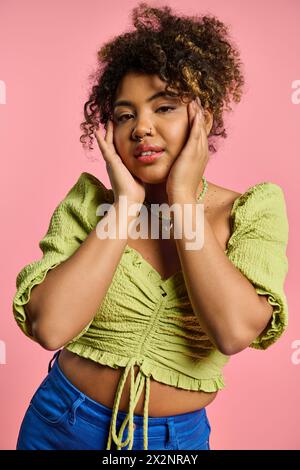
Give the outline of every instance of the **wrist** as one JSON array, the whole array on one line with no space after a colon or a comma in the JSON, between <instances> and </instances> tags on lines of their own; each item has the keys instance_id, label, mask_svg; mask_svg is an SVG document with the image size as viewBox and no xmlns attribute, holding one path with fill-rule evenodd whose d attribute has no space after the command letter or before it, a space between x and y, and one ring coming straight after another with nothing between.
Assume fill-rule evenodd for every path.
<instances>
[{"instance_id":1,"label":"wrist","mask_svg":"<svg viewBox=\"0 0 300 470\"><path fill-rule=\"evenodd\" d=\"M139 203L135 201L129 201L126 199L122 199L120 200L116 200L113 205L115 209L118 213L122 213L122 216L128 219L133 219L138 217L143 203Z\"/></svg>"}]
</instances>

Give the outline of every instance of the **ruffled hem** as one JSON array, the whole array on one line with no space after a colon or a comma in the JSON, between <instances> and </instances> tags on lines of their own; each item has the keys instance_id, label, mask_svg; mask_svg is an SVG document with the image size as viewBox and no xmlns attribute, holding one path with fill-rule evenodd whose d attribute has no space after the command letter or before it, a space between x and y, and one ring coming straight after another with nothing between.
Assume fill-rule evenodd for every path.
<instances>
[{"instance_id":1,"label":"ruffled hem","mask_svg":"<svg viewBox=\"0 0 300 470\"><path fill-rule=\"evenodd\" d=\"M145 376L150 377L157 381L176 388L181 388L186 390L195 391L214 392L223 389L225 386L223 374L209 378L197 379L163 367L156 365L149 359L145 357L136 357L136 365L138 365ZM129 361L132 360L132 357L123 356L108 352L101 351L94 348L77 342L76 344L74 343L68 344L65 348L78 355L92 360L99 363L116 369L120 367L126 367Z\"/></svg>"},{"instance_id":2,"label":"ruffled hem","mask_svg":"<svg viewBox=\"0 0 300 470\"><path fill-rule=\"evenodd\" d=\"M21 289L17 292L13 300L13 313L16 321L21 330L25 333L24 334L35 341L37 340L32 336L28 330L26 323L27 317L24 307L29 301L31 296L31 292L34 286L41 284L44 280L49 270L51 270L58 266L62 262L61 258L58 262L55 258L48 260L48 265L42 268L42 271L39 273ZM23 273L29 269L31 265L37 263L35 262L26 266Z\"/></svg>"},{"instance_id":3,"label":"ruffled hem","mask_svg":"<svg viewBox=\"0 0 300 470\"><path fill-rule=\"evenodd\" d=\"M263 295L267 295L267 299L269 304L273 307L273 313L271 319L271 324L267 326L265 330L249 345L249 347L261 350L265 350L270 346L277 341L277 340L283 333L287 329L288 323L287 306L278 295L272 293L263 288L255 287L258 294Z\"/></svg>"}]
</instances>

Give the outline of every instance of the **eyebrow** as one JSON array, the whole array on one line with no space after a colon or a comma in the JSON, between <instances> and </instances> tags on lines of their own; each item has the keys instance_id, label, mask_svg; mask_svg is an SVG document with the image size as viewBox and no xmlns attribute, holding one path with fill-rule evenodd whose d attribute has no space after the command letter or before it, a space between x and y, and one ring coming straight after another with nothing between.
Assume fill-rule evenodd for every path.
<instances>
[{"instance_id":1,"label":"eyebrow","mask_svg":"<svg viewBox=\"0 0 300 470\"><path fill-rule=\"evenodd\" d=\"M174 92L167 92L163 90L162 90L147 98L146 102L150 102L159 97L169 97L171 98L178 97L178 94ZM132 107L134 106L132 102L127 100L118 100L113 103L113 108L117 107L118 106L128 106Z\"/></svg>"}]
</instances>

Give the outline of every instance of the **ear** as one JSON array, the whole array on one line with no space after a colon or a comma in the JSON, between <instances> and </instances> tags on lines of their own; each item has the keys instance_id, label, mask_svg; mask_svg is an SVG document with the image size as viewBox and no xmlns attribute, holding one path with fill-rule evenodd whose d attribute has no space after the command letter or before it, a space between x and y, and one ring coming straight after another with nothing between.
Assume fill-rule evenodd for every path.
<instances>
[{"instance_id":1,"label":"ear","mask_svg":"<svg viewBox=\"0 0 300 470\"><path fill-rule=\"evenodd\" d=\"M213 123L213 114L210 109L207 108L204 112L205 121L205 125L207 136L208 136L211 130Z\"/></svg>"}]
</instances>

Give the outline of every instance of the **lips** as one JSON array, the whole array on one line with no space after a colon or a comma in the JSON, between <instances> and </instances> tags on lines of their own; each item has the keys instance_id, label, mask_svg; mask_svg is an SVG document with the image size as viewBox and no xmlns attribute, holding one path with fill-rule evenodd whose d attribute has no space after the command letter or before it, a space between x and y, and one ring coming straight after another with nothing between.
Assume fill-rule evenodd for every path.
<instances>
[{"instance_id":1,"label":"lips","mask_svg":"<svg viewBox=\"0 0 300 470\"><path fill-rule=\"evenodd\" d=\"M150 145L142 144L144 145L139 144L135 149L134 154L135 157L139 157L140 156L142 152L152 151L153 152L160 152L164 150L162 147L155 145Z\"/></svg>"},{"instance_id":2,"label":"lips","mask_svg":"<svg viewBox=\"0 0 300 470\"><path fill-rule=\"evenodd\" d=\"M144 163L151 163L156 160L160 158L164 153L163 149L162 151L158 152L154 152L153 154L149 155L144 155L138 156L136 157L139 162Z\"/></svg>"}]
</instances>

